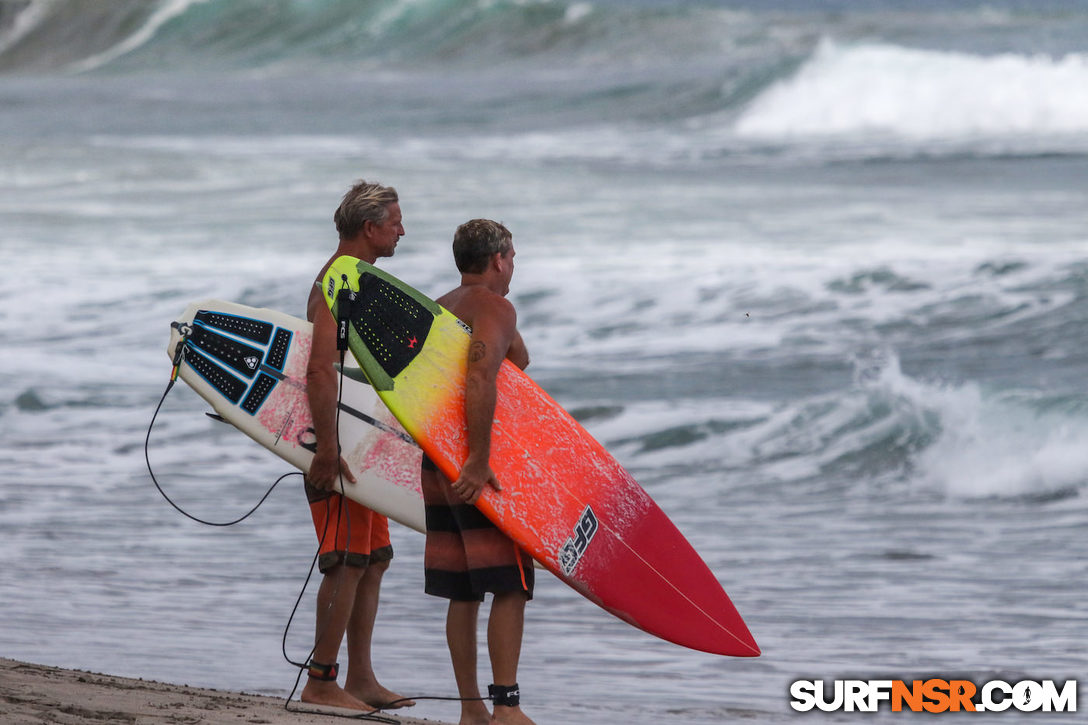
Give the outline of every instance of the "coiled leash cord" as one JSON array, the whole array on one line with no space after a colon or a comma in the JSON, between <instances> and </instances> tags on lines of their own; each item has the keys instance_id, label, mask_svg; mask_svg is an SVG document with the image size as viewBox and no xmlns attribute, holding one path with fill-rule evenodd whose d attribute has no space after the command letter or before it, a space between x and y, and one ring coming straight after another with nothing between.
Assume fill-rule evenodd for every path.
<instances>
[{"instance_id":1,"label":"coiled leash cord","mask_svg":"<svg viewBox=\"0 0 1088 725\"><path fill-rule=\"evenodd\" d=\"M155 409L146 434L144 448L145 460L151 480L164 499L177 511L191 520L204 525L219 527L225 527L237 524L251 516L267 499L278 484L286 478L293 475L302 475L301 472L294 471L284 474L275 481L253 508L243 515L231 521L219 522L206 520L189 513L170 498L158 481L153 471L149 456L150 436L157 417L167 397L177 380L181 364L185 358L186 342L192 331L188 324L172 322L171 326L179 332L181 336L175 350L172 362L173 366L170 379Z\"/></svg>"},{"instance_id":2,"label":"coiled leash cord","mask_svg":"<svg viewBox=\"0 0 1088 725\"><path fill-rule=\"evenodd\" d=\"M150 438L154 425L166 399L175 384L179 374L180 366L185 358L186 342L192 330L188 324L174 322L170 325L178 331L181 337L175 349L172 361L173 366L170 379L156 407L147 431L144 448L145 460L151 480L162 497L177 511L187 518L203 525L218 527L226 527L236 525L250 517L264 503L279 484L285 479L291 476L303 476L301 471L291 471L279 477L268 489L253 508L238 518L228 521L210 521L191 514L174 501L166 492L155 475L149 458ZM328 517L326 517L326 525L302 587L299 593L285 627L281 645L284 658L290 664L299 668L299 677L296 681L296 688L302 672L306 670L309 664L296 662L287 654L287 639L293 620L299 609L306 590L312 578L329 525ZM346 523L350 528L350 517ZM306 659L310 660L311 652Z\"/></svg>"},{"instance_id":3,"label":"coiled leash cord","mask_svg":"<svg viewBox=\"0 0 1088 725\"><path fill-rule=\"evenodd\" d=\"M299 714L314 714L347 719L396 725L401 721L380 715L382 711L407 701L437 701L456 702L493 700L497 704L517 704L517 689L489 686L489 696L480 698L469 698L434 696L413 696L387 703L381 708L359 713L343 714L292 707L292 699L297 691L303 675L310 668L312 656L321 637L315 637L315 644L303 662L297 662L287 653L287 639L294 619L300 609L302 600L313 576L331 522L326 515L324 529L304 582L294 603L283 633L281 648L284 659L299 670L294 685L285 701L284 710ZM180 367L185 358L186 343L193 329L185 323L172 322L170 326L179 331L180 338L174 352L170 379L156 407L148 427L144 446L145 460L151 480L162 497L179 513L199 524L217 527L229 527L240 523L255 513L282 481L291 476L304 476L300 471L291 471L279 477L249 511L234 520L221 522L210 521L189 513L172 499L159 483L151 465L149 453L151 432L168 395L174 386L179 375ZM339 419L343 390L343 375L346 346L346 325L340 323L338 333L338 347L340 351L340 368L336 428L339 435ZM339 531L340 515L346 515L347 534L350 541L350 512L343 506L338 508L336 529ZM339 493L344 494L343 474L341 470Z\"/></svg>"},{"instance_id":4,"label":"coiled leash cord","mask_svg":"<svg viewBox=\"0 0 1088 725\"><path fill-rule=\"evenodd\" d=\"M145 461L151 480L162 497L178 512L187 518L202 525L218 527L226 527L238 524L250 517L269 497L281 481L291 476L304 477L301 471L291 471L279 477L250 510L241 516L229 521L211 521L192 514L177 503L167 494L154 473L149 454L151 432L168 395L174 386L179 375L180 367L186 356L186 343L192 332L192 327L184 323L172 322L171 327L177 330L180 336L172 358L172 369L169 381L155 409L146 434L144 447ZM309 712L313 714L330 714L317 711L293 710L290 706L303 674L309 669L319 636L315 638L315 644L305 658L306 662L297 662L287 652L287 641L290 630L315 571L331 521L327 508L324 528L306 577L295 601L285 626L281 642L282 655L287 662L299 670L294 685L285 702L285 709L294 712ZM336 531L340 529L341 515L347 528L346 537L350 542L351 532L350 511L343 506L337 508ZM376 715L379 709L368 713L360 713L353 718L394 724L398 721ZM343 392L343 366L345 345L341 353L341 358L336 427L339 432L340 404ZM339 492L342 496L344 492L343 475L341 471ZM326 499L326 508L331 504Z\"/></svg>"}]
</instances>

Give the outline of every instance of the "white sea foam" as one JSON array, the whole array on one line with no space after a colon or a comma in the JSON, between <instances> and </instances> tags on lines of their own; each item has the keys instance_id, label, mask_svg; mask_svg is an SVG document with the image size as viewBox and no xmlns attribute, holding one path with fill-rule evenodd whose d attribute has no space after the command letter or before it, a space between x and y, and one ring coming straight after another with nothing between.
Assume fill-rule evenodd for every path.
<instances>
[{"instance_id":1,"label":"white sea foam","mask_svg":"<svg viewBox=\"0 0 1088 725\"><path fill-rule=\"evenodd\" d=\"M787 140L808 137L888 136L916 140L941 140L983 136L1088 135L1088 54L1073 53L1060 57L1008 53L989 56L909 48L877 43L848 45L826 40L794 76L775 85L754 100L736 120L734 130L739 136L752 139Z\"/></svg>"},{"instance_id":2,"label":"white sea foam","mask_svg":"<svg viewBox=\"0 0 1088 725\"><path fill-rule=\"evenodd\" d=\"M1088 428L1082 418L1055 413L1039 414L1009 401L988 399L980 394L976 386L968 385L963 388L943 391L937 401L942 406L943 428L940 438L921 457L923 475L956 497L973 498L995 496L1045 496L1085 488L1088 465Z\"/></svg>"},{"instance_id":3,"label":"white sea foam","mask_svg":"<svg viewBox=\"0 0 1088 725\"><path fill-rule=\"evenodd\" d=\"M1088 480L1088 426L1083 417L1062 412L1038 412L1032 404L1032 396L990 393L974 382L955 384L917 380L904 374L895 354L884 354L879 372L867 385L903 402L905 408L921 419L929 417L938 424L934 442L918 453L914 485L932 488L957 498L1044 496L1084 488Z\"/></svg>"}]
</instances>

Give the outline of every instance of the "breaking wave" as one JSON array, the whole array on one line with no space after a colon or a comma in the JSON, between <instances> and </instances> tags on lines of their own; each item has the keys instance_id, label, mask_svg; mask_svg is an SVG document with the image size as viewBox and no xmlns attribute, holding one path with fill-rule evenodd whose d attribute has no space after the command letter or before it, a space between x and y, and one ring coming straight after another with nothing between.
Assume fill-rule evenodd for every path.
<instances>
[{"instance_id":1,"label":"breaking wave","mask_svg":"<svg viewBox=\"0 0 1088 725\"><path fill-rule=\"evenodd\" d=\"M794 76L777 82L752 102L736 121L735 131L743 137L785 140L809 137L887 136L915 140L937 140L1005 136L1079 135L1088 133L1088 54L1071 54L1061 57L1009 53L991 56L914 49L880 44L845 46L827 40Z\"/></svg>"}]
</instances>

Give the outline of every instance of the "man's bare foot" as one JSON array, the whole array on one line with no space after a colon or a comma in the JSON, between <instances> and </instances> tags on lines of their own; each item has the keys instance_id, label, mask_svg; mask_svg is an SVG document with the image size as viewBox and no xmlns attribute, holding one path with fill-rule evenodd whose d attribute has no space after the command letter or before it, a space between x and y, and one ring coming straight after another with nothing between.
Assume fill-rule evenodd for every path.
<instances>
[{"instance_id":1,"label":"man's bare foot","mask_svg":"<svg viewBox=\"0 0 1088 725\"><path fill-rule=\"evenodd\" d=\"M536 724L521 711L520 707L514 707L500 706L496 705L492 716L491 723L495 725L534 725Z\"/></svg>"},{"instance_id":2,"label":"man's bare foot","mask_svg":"<svg viewBox=\"0 0 1088 725\"><path fill-rule=\"evenodd\" d=\"M320 705L350 709L368 711L379 709L350 694L343 689L334 681L323 681L310 679L305 686L300 696L301 701L308 704Z\"/></svg>"},{"instance_id":3,"label":"man's bare foot","mask_svg":"<svg viewBox=\"0 0 1088 725\"><path fill-rule=\"evenodd\" d=\"M354 697L369 703L375 703L377 709L395 709L414 706L415 702L389 690L378 683L374 683L368 686L356 687L352 685L346 686L345 691Z\"/></svg>"},{"instance_id":4,"label":"man's bare foot","mask_svg":"<svg viewBox=\"0 0 1088 725\"><path fill-rule=\"evenodd\" d=\"M462 711L459 725L490 725L491 721L491 715L486 706L482 701L468 701L462 703Z\"/></svg>"}]
</instances>

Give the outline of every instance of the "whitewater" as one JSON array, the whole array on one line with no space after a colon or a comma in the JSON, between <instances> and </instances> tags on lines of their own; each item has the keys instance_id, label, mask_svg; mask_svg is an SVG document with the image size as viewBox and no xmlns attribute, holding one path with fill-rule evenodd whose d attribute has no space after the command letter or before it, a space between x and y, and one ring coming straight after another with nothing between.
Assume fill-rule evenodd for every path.
<instances>
[{"instance_id":1,"label":"whitewater","mask_svg":"<svg viewBox=\"0 0 1088 725\"><path fill-rule=\"evenodd\" d=\"M533 362L528 372L631 471L706 559L765 652L758 660L717 658L659 641L609 616L551 577L541 577L528 616L520 679L524 706L539 723L790 722L789 683L803 679L1075 680L1087 671L1088 575L1088 199L1088 12L1076 1L873 3L519 0L336 2L12 0L0 5L0 347L0 655L41 663L288 697L297 673L280 652L304 658L312 636L312 586L287 627L316 546L299 482L289 477L245 524L216 530L183 519L154 491L143 455L152 412L167 384L169 323L194 299L217 297L301 315L311 279L335 244L331 212L354 179L378 180L399 189L407 234L384 268L433 296L456 284L449 247L454 227L472 216L499 218L512 229L519 256L511 294ZM203 416L207 406L181 384L166 397L147 452L158 481L194 515L225 521L246 512L287 468L240 434ZM443 635L444 604L422 594L422 537L395 528L396 559L386 579L374 655L383 682L412 696L455 692ZM450 722L456 707L422 700L414 714ZM807 719L846 723L860 715L809 712ZM1075 713L1037 713L1045 723L1077 722ZM1016 722L1016 712L973 717L976 722Z\"/></svg>"}]
</instances>

